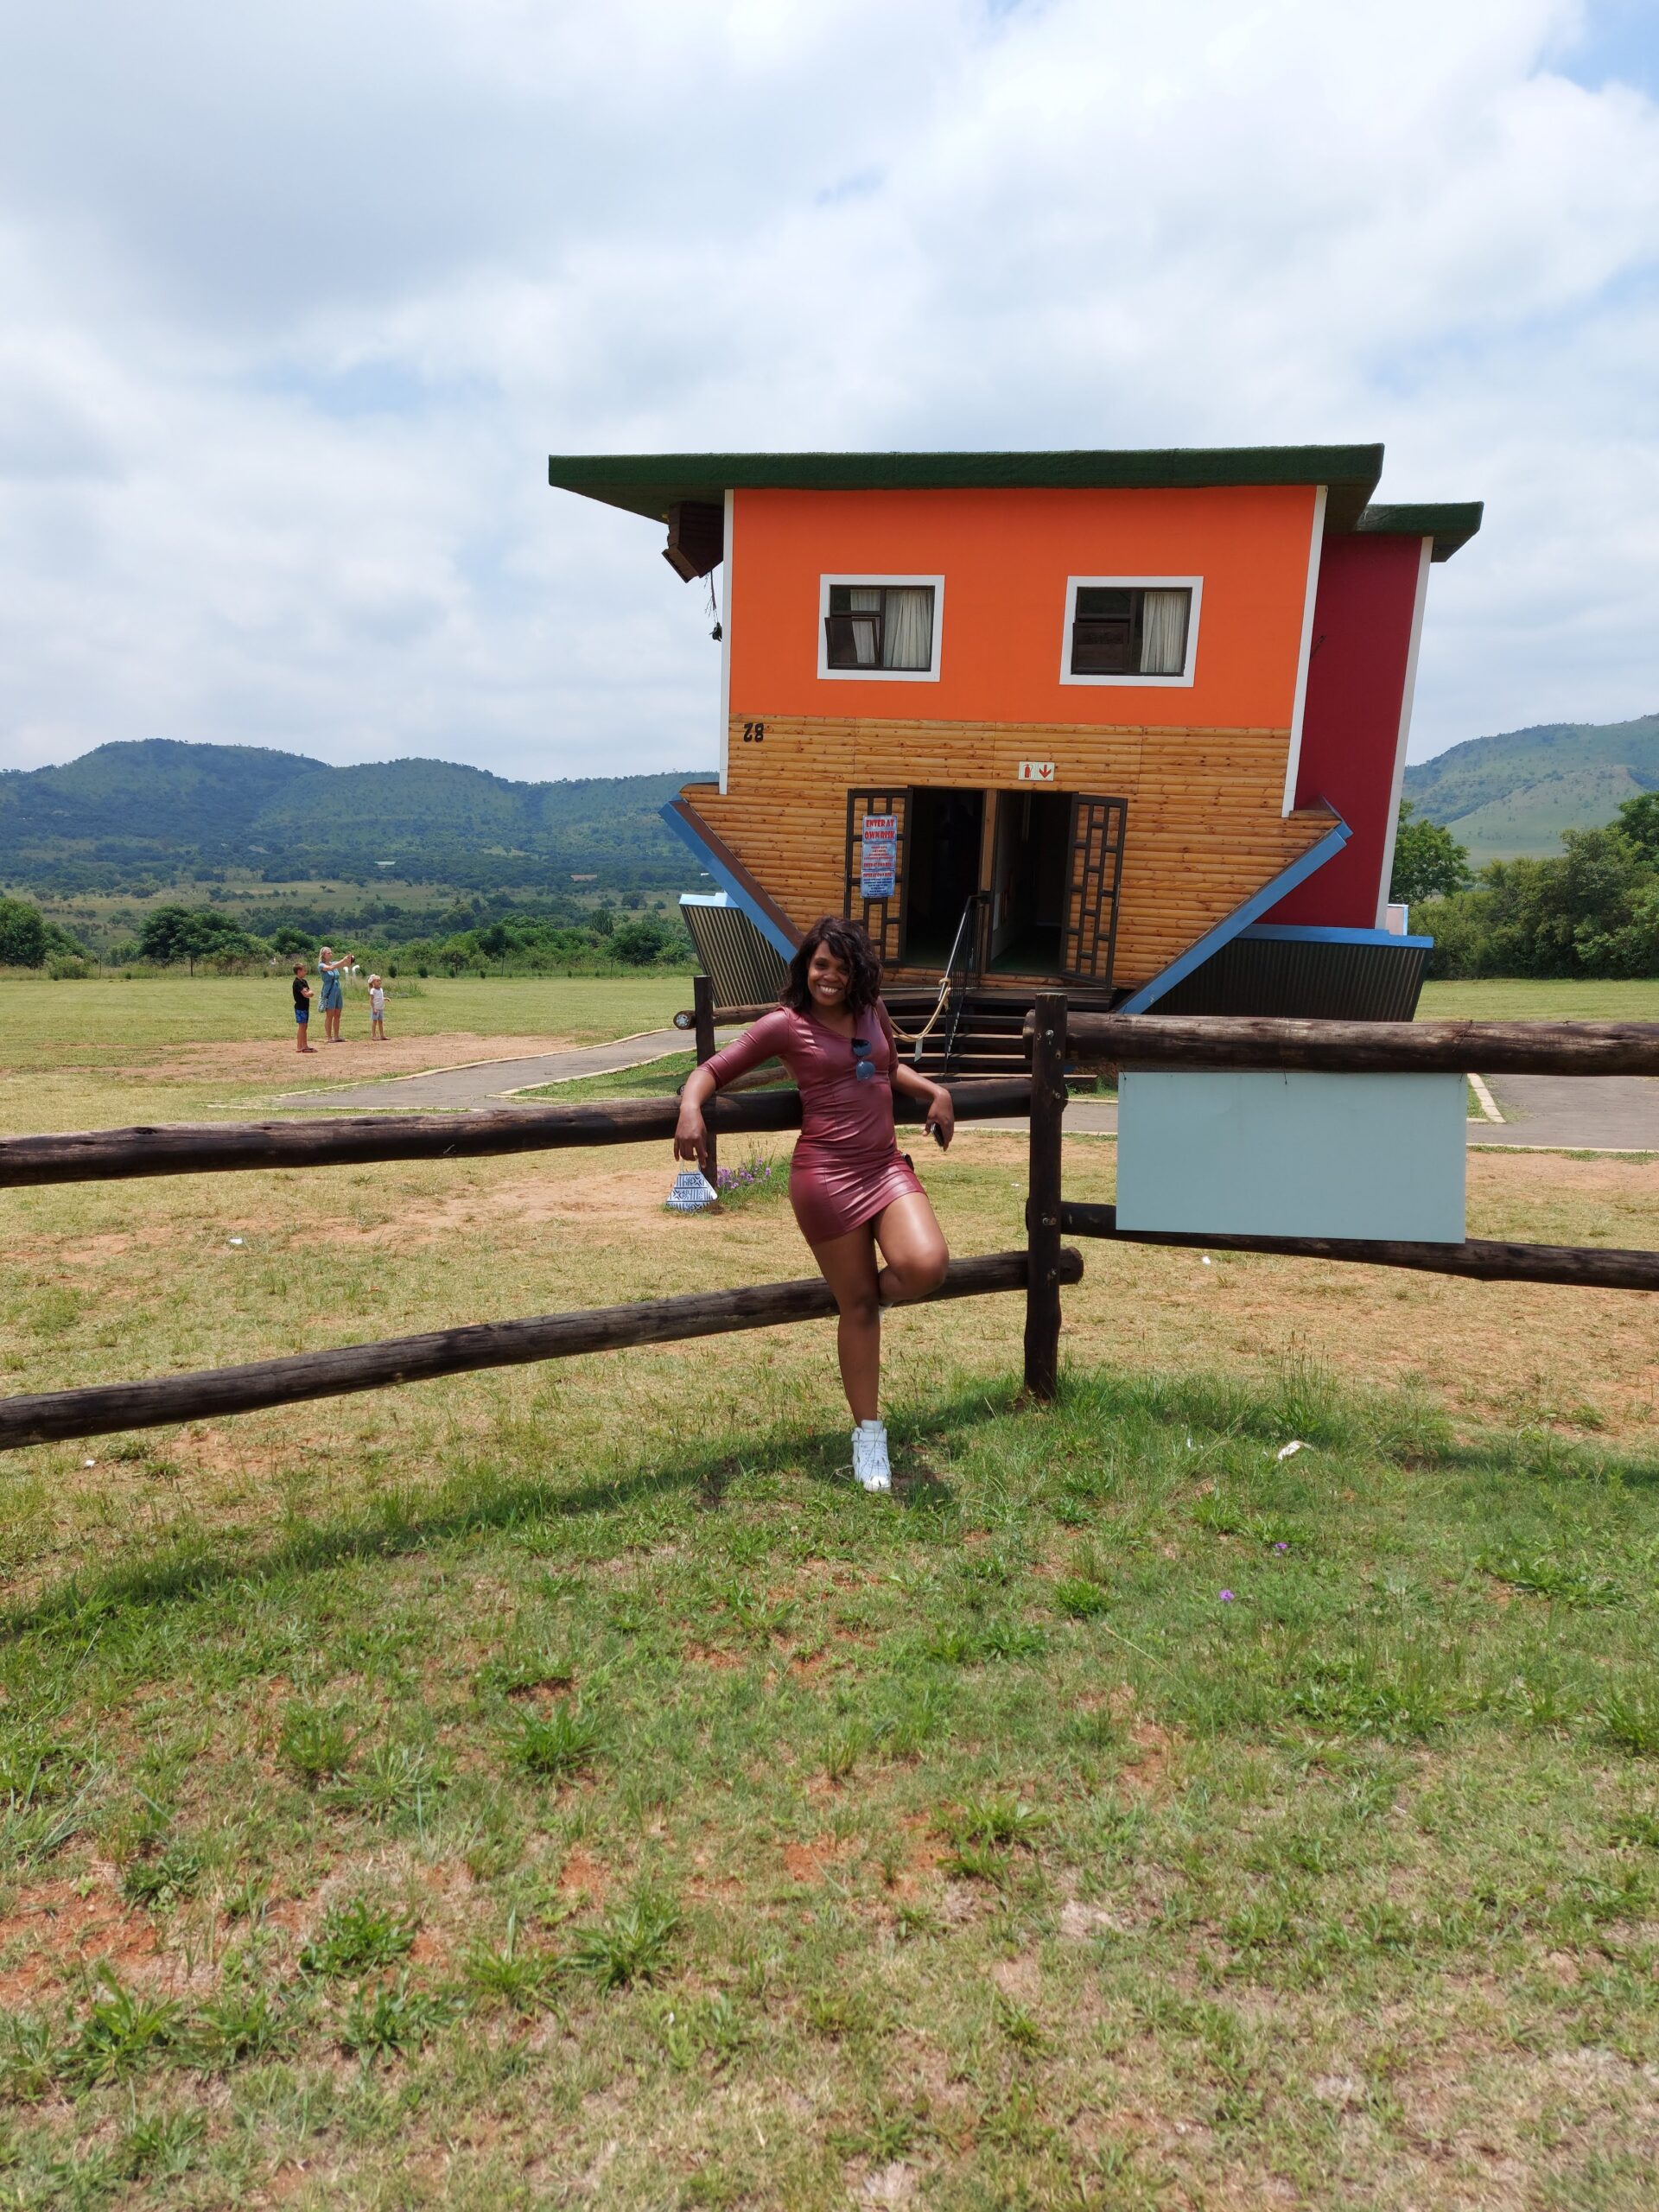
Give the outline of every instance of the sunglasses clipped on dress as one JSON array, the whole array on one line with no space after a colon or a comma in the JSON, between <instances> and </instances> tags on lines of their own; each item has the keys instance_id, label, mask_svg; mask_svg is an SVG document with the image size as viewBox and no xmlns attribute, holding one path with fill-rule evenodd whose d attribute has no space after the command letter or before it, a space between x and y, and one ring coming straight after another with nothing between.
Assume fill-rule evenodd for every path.
<instances>
[{"instance_id":1,"label":"sunglasses clipped on dress","mask_svg":"<svg viewBox=\"0 0 1659 2212\"><path fill-rule=\"evenodd\" d=\"M875 1071L871 1055L873 1048L868 1039L855 1036L849 1042L854 1058L855 1079L862 1083L874 1078Z\"/></svg>"}]
</instances>

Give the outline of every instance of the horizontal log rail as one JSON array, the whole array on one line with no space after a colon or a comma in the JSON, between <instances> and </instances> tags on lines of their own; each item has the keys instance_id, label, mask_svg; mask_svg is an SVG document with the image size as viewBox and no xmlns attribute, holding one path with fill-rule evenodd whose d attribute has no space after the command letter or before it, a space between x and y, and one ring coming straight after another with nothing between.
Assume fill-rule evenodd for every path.
<instances>
[{"instance_id":1,"label":"horizontal log rail","mask_svg":"<svg viewBox=\"0 0 1659 2212\"><path fill-rule=\"evenodd\" d=\"M716 1006L713 1011L715 1024L721 1027L740 1025L747 1027L779 1010L779 1001L775 999L770 1001L727 1007ZM693 1031L696 1027L696 1008L687 1008L675 1013L672 1025L681 1031Z\"/></svg>"},{"instance_id":2,"label":"horizontal log rail","mask_svg":"<svg viewBox=\"0 0 1659 2212\"><path fill-rule=\"evenodd\" d=\"M1069 1014L1066 1041L1071 1057L1105 1060L1122 1066L1328 1071L1659 1077L1659 1023L1607 1022L1349 1021L1217 1016L1127 1016L1077 1012Z\"/></svg>"},{"instance_id":3,"label":"horizontal log rail","mask_svg":"<svg viewBox=\"0 0 1659 2212\"><path fill-rule=\"evenodd\" d=\"M202 1173L293 1169L325 1165L448 1159L672 1139L679 1103L672 1097L599 1101L459 1113L133 1128L0 1140L0 1188ZM717 1136L793 1130L801 1126L800 1095L793 1088L710 1101L704 1116ZM1014 1077L952 1086L957 1121L1024 1116L1029 1112L1030 1079ZM895 1121L919 1124L928 1110L921 1101L894 1096Z\"/></svg>"},{"instance_id":4,"label":"horizontal log rail","mask_svg":"<svg viewBox=\"0 0 1659 2212\"><path fill-rule=\"evenodd\" d=\"M830 1317L837 1309L828 1284L814 1278L454 1329L137 1382L103 1385L0 1400L0 1450L194 1420L210 1419L491 1368L631 1348ZM930 1302L1027 1289L1028 1253L1016 1250L953 1261ZM1061 1252L1059 1280L1072 1284L1083 1274L1082 1255L1071 1249Z\"/></svg>"},{"instance_id":5,"label":"horizontal log rail","mask_svg":"<svg viewBox=\"0 0 1659 2212\"><path fill-rule=\"evenodd\" d=\"M1659 1291L1659 1252L1629 1249L1561 1247L1474 1240L1455 1244L1296 1236L1262 1236L1120 1229L1112 1205L1066 1203L1060 1209L1060 1234L1143 1244L1332 1260L1449 1274L1490 1281L1522 1281L1624 1290Z\"/></svg>"}]
</instances>

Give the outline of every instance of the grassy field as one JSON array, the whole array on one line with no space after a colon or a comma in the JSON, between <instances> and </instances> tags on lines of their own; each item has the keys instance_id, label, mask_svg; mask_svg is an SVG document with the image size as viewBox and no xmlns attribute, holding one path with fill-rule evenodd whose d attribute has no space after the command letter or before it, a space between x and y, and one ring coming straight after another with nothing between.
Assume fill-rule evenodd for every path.
<instances>
[{"instance_id":1,"label":"grassy field","mask_svg":"<svg viewBox=\"0 0 1659 2212\"><path fill-rule=\"evenodd\" d=\"M296 1055L290 990L285 979L167 978L60 982L0 981L0 1134L121 1123L133 1119L139 1099L145 1120L201 1121L264 1111L281 1094L601 1041L665 1027L691 997L689 978L657 974L615 978L429 979L389 983L385 1044L370 1043L365 985L348 986L341 1046L324 1046L317 980L314 976L313 1058Z\"/></svg>"},{"instance_id":2,"label":"grassy field","mask_svg":"<svg viewBox=\"0 0 1659 2212\"><path fill-rule=\"evenodd\" d=\"M894 1316L888 1334L899 1490L880 1505L852 1492L829 1329L820 1325L493 1375L0 1459L0 2205L916 2207L1645 2207L1659 2134L1659 1324L1638 1299L1193 1252L1094 1246L1066 1306L1066 1390L1050 1411L1016 1402L1020 1302L1001 1298ZM673 1167L665 1145L520 1159L59 1188L0 1194L0 1388L35 1389L806 1271L786 1205L679 1220L661 1211ZM244 1041L188 1027L212 985L16 987L133 994L116 1061L36 1027L3 1095L10 1128L222 1110L272 1090L251 1012ZM1659 1243L1659 1166L1497 1154L1471 1161L1473 1234ZM591 1038L664 1017L597 984L428 986L434 1040L508 1002L512 1033ZM1020 1242L1023 1142L973 1128L923 1170L957 1250ZM1110 1198L1112 1147L1068 1146L1068 1192Z\"/></svg>"},{"instance_id":3,"label":"grassy field","mask_svg":"<svg viewBox=\"0 0 1659 2212\"><path fill-rule=\"evenodd\" d=\"M1619 981L1523 979L1432 982L1424 985L1418 1012L1419 1019L1659 1020L1659 979Z\"/></svg>"}]
</instances>

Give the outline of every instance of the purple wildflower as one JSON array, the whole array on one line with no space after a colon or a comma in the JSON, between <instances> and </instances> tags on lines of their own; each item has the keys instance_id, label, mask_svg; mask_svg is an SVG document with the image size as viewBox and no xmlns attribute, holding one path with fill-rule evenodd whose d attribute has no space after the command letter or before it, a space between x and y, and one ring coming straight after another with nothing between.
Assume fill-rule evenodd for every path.
<instances>
[{"instance_id":1,"label":"purple wildflower","mask_svg":"<svg viewBox=\"0 0 1659 2212\"><path fill-rule=\"evenodd\" d=\"M1219 1594L1219 1601L1223 1603L1235 1602L1235 1594L1230 1589L1224 1589Z\"/></svg>"},{"instance_id":2,"label":"purple wildflower","mask_svg":"<svg viewBox=\"0 0 1659 2212\"><path fill-rule=\"evenodd\" d=\"M1286 1554L1289 1548L1288 1544L1283 1541L1278 1541L1274 1548L1276 1554Z\"/></svg>"}]
</instances>

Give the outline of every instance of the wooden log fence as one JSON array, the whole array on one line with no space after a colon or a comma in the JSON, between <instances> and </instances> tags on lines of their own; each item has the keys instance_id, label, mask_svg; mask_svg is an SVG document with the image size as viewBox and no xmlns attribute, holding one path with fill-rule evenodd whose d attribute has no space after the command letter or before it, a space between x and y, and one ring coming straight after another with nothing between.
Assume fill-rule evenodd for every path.
<instances>
[{"instance_id":1,"label":"wooden log fence","mask_svg":"<svg viewBox=\"0 0 1659 2212\"><path fill-rule=\"evenodd\" d=\"M1630 1249L1560 1247L1472 1240L1458 1244L1295 1236L1263 1236L1119 1229L1114 1205L1073 1204L1060 1208L1059 1234L1134 1243L1339 1261L1460 1276L1486 1281L1527 1281L1586 1287L1646 1291L1659 1291L1659 1252Z\"/></svg>"},{"instance_id":2,"label":"wooden log fence","mask_svg":"<svg viewBox=\"0 0 1659 2212\"><path fill-rule=\"evenodd\" d=\"M1063 1236L1346 1261L1476 1278L1618 1289L1659 1290L1659 1253L1470 1241L1458 1245L1121 1230L1114 1206L1065 1203L1062 1192L1061 1135L1066 1054L1099 1057L1119 1065L1659 1075L1659 1024L1368 1023L1071 1014L1058 993L1039 996L1031 1024L1032 1075L952 1086L958 1122L1029 1118L1027 1249L952 1262L936 1300L1025 1289L1024 1381L1032 1399L1052 1399L1058 1387L1062 1286L1080 1281L1084 1262ZM0 1399L0 1449L224 1415L483 1369L663 1343L828 1317L836 1308L827 1285L815 1279L688 1295L584 1312L461 1327L200 1373ZM670 1139L677 1121L677 1100L610 1100L451 1115L355 1117L85 1132L0 1141L0 1188L186 1173L300 1169L328 1164L452 1159ZM721 1134L779 1132L800 1127L799 1094L790 1089L712 1101L706 1118ZM716 1010L706 986L694 1011L699 1061L711 1052ZM906 1124L924 1118L919 1103L895 1097L895 1119Z\"/></svg>"},{"instance_id":3,"label":"wooden log fence","mask_svg":"<svg viewBox=\"0 0 1659 2212\"><path fill-rule=\"evenodd\" d=\"M1131 1069L1160 1067L1599 1076L1659 1076L1659 1024L1607 1022L1518 1023L1466 1021L1380 1022L1211 1016L1124 1016L1080 1012L1069 1015L1067 1052L1079 1060L1102 1060Z\"/></svg>"},{"instance_id":4,"label":"wooden log fence","mask_svg":"<svg viewBox=\"0 0 1659 2212\"><path fill-rule=\"evenodd\" d=\"M448 1330L149 1381L91 1387L0 1400L0 1451L128 1429L214 1418L486 1369L632 1348L830 1317L836 1309L827 1283L813 1278ZM931 1302L1025 1289L1028 1271L1025 1250L954 1260ZM1061 1251L1057 1280L1074 1283L1083 1274L1080 1254Z\"/></svg>"},{"instance_id":5,"label":"wooden log fence","mask_svg":"<svg viewBox=\"0 0 1659 2212\"><path fill-rule=\"evenodd\" d=\"M327 1165L462 1158L671 1139L678 1117L678 1100L644 1098L402 1116L385 1115L208 1125L145 1127L0 1140L0 1188L188 1173L296 1169ZM789 1089L712 1101L706 1117L721 1134L785 1132L800 1127L799 1093ZM1024 1117L1029 1103L1030 1081L1023 1076L960 1084L953 1090L958 1120ZM902 1124L920 1122L925 1116L918 1102L895 1097L895 1118Z\"/></svg>"}]
</instances>

